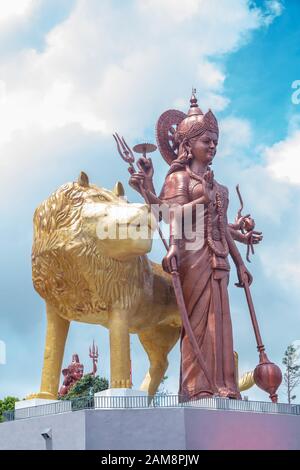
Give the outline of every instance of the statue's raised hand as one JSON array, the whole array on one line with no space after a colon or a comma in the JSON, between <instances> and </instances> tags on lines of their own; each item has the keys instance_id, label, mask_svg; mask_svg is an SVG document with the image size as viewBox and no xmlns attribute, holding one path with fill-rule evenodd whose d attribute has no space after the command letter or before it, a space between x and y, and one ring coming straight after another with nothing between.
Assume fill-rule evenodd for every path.
<instances>
[{"instance_id":1,"label":"statue's raised hand","mask_svg":"<svg viewBox=\"0 0 300 470\"><path fill-rule=\"evenodd\" d=\"M129 185L134 189L140 193L141 193L142 188L146 190L145 176L141 171L135 172L134 171L131 166L130 168L129 166L128 170L131 175L129 179Z\"/></svg>"},{"instance_id":2,"label":"statue's raised hand","mask_svg":"<svg viewBox=\"0 0 300 470\"><path fill-rule=\"evenodd\" d=\"M241 263L237 266L237 270L238 280L239 282L235 284L238 287L243 287L245 282L246 282L250 285L252 284L253 278L251 274L244 264L245 263Z\"/></svg>"},{"instance_id":3,"label":"statue's raised hand","mask_svg":"<svg viewBox=\"0 0 300 470\"><path fill-rule=\"evenodd\" d=\"M150 158L141 157L137 162L137 165L139 170L138 172L134 172L133 168L129 166L128 171L130 172L131 176L129 180L129 184L136 190L141 193L141 187L145 190L149 190L155 193L152 180L154 172L152 161Z\"/></svg>"},{"instance_id":4,"label":"statue's raised hand","mask_svg":"<svg viewBox=\"0 0 300 470\"><path fill-rule=\"evenodd\" d=\"M202 182L203 191L203 195L205 199L205 203L209 204L209 203L213 201L213 188L214 174L212 170L209 170L204 174Z\"/></svg>"},{"instance_id":5,"label":"statue's raised hand","mask_svg":"<svg viewBox=\"0 0 300 470\"><path fill-rule=\"evenodd\" d=\"M137 165L141 173L143 173L146 179L148 179L152 180L154 172L154 170L151 158L142 157L137 160Z\"/></svg>"},{"instance_id":6,"label":"statue's raised hand","mask_svg":"<svg viewBox=\"0 0 300 470\"><path fill-rule=\"evenodd\" d=\"M243 243L247 245L252 244L257 244L261 242L263 238L263 236L262 232L261 232L253 230L249 232L245 234L244 233L244 238Z\"/></svg>"}]
</instances>

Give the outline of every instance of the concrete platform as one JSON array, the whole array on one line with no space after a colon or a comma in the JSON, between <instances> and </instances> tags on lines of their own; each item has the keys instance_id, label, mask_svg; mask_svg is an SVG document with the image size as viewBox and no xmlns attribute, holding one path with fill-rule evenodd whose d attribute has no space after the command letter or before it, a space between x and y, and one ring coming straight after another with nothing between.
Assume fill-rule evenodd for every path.
<instances>
[{"instance_id":1,"label":"concrete platform","mask_svg":"<svg viewBox=\"0 0 300 470\"><path fill-rule=\"evenodd\" d=\"M112 410L84 410L17 420L0 424L0 449L29 449L116 450L166 450L259 449L269 449L300 450L300 415L261 413L191 408L116 409ZM52 438L46 439L41 435L50 430Z\"/></svg>"},{"instance_id":2,"label":"concrete platform","mask_svg":"<svg viewBox=\"0 0 300 470\"><path fill-rule=\"evenodd\" d=\"M72 405L71 401L51 400L35 398L36 399L22 400L15 403L15 419L21 419L30 418L34 416L37 416L49 414L56 414L68 411L72 411Z\"/></svg>"}]
</instances>

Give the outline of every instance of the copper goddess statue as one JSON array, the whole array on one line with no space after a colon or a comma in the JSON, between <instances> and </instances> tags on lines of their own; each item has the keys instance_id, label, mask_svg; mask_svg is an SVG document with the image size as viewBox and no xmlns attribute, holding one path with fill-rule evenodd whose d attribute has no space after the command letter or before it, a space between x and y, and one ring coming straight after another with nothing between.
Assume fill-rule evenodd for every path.
<instances>
[{"instance_id":1,"label":"copper goddess statue","mask_svg":"<svg viewBox=\"0 0 300 470\"><path fill-rule=\"evenodd\" d=\"M227 287L228 287L230 266L228 260L230 254L235 264L240 287L246 279L250 286L252 277L245 265L233 239L246 243L250 242L248 237L227 222L228 189L215 180L211 165L216 154L219 133L217 120L210 109L205 115L198 106L194 90L187 115L179 111L169 110L162 114L157 123L157 140L160 152L170 166L160 196L156 196L152 181L153 171L151 159L141 158L138 163L139 171L131 174L130 183L137 190L147 194L148 202L153 204L164 203L173 208L181 208L179 212L189 208L196 213L192 225L196 231L197 213L196 206L201 204L203 208L202 216L204 221L203 243L191 249L184 231L181 239L175 235L180 232L178 224L184 224L184 218L178 219L178 210L171 211L170 221L170 243L168 252L163 261L163 269L171 274L175 262L179 273L184 300L190 324L205 366L206 374L196 358L195 351L184 327L181 334L181 361L179 394L187 399L214 396L226 397L238 399L240 395L237 385L234 357L232 327ZM251 243L258 243L262 237L259 232L252 232Z\"/></svg>"}]
</instances>

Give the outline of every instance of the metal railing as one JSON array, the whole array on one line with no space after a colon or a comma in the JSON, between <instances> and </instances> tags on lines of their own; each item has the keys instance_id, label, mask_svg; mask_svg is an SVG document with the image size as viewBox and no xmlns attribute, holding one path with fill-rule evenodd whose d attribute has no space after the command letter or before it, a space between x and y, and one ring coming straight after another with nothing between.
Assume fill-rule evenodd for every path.
<instances>
[{"instance_id":1,"label":"metal railing","mask_svg":"<svg viewBox=\"0 0 300 470\"><path fill-rule=\"evenodd\" d=\"M100 410L125 409L143 409L166 408L194 408L212 410L220 410L261 413L300 415L300 405L254 401L237 400L215 397L188 400L184 397L176 395L158 395L153 397L145 396L88 396L77 398L67 401L61 400L48 404L18 409L3 413L4 420L7 421L30 418L40 416L50 415L89 409Z\"/></svg>"}]
</instances>

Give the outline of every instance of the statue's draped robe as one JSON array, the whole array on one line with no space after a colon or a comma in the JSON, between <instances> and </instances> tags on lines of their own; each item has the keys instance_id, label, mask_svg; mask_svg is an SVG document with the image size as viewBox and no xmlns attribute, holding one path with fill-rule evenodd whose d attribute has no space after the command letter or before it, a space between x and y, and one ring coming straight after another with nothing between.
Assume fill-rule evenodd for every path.
<instances>
[{"instance_id":1,"label":"statue's draped robe","mask_svg":"<svg viewBox=\"0 0 300 470\"><path fill-rule=\"evenodd\" d=\"M228 284L230 267L227 258L218 257L212 254L207 242L208 205L204 205L204 211L198 213L198 224L193 220L193 230L197 229L199 234L202 228L204 243L190 250L185 236L178 242L180 254L179 270L183 293L191 325L215 390L211 387L198 363L192 347L184 329L182 329L181 342L181 361L179 394L188 399L204 396L218 395L236 398L240 397L236 382L231 319L227 288ZM166 204L171 205L178 204L182 205L197 199L203 195L201 179L186 166L186 170L175 171L167 176L160 197ZM217 191L221 195L224 215L224 224L227 224L228 189L214 181L213 192L214 198ZM222 249L220 232L217 221L218 215L214 204L212 215L212 237L217 248Z\"/></svg>"}]
</instances>

